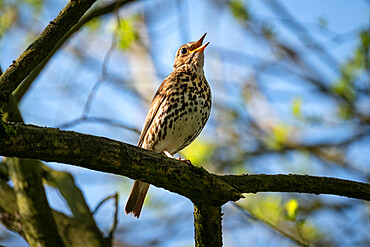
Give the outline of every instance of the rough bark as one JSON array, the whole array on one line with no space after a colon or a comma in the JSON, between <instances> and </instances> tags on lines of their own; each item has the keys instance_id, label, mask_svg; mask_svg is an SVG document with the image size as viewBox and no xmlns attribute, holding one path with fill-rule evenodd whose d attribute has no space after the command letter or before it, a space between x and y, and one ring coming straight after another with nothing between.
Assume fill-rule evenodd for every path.
<instances>
[{"instance_id":1,"label":"rough bark","mask_svg":"<svg viewBox=\"0 0 370 247\"><path fill-rule=\"evenodd\" d=\"M319 194L331 194L370 201L370 186L369 184L347 180L329 177L321 177L305 175L288 174L284 175L284 174L273 175L257 174L249 175L234 175L216 176L242 193L273 192L289 192Z\"/></svg>"},{"instance_id":2,"label":"rough bark","mask_svg":"<svg viewBox=\"0 0 370 247\"><path fill-rule=\"evenodd\" d=\"M220 206L212 206L205 204L194 204L194 217L195 239L195 247L218 247L222 246L222 215Z\"/></svg>"},{"instance_id":3,"label":"rough bark","mask_svg":"<svg viewBox=\"0 0 370 247\"><path fill-rule=\"evenodd\" d=\"M0 155L11 157L24 157L35 158L46 161L51 161L76 165L94 170L123 175L135 179L151 183L159 187L165 188L182 195L194 201L200 202L205 201L210 204L217 205L221 205L230 200L237 200L243 196L235 190L235 189L218 179L214 179L205 169L197 167L189 167L186 163L166 157L160 154L123 143L105 138L82 134L70 131L63 131L52 128L43 128L35 126L19 124L10 124L2 123L2 130L0 130Z\"/></svg>"},{"instance_id":4,"label":"rough bark","mask_svg":"<svg viewBox=\"0 0 370 247\"><path fill-rule=\"evenodd\" d=\"M48 204L42 183L40 162L36 160L12 158L8 158L6 162L10 176L14 185L14 189L16 193L16 198L15 202L18 208L19 218L22 225L22 235L31 246L65 246L57 230L55 222ZM23 120L21 115L16 105L18 105L11 94L9 100L1 109L5 113L2 117L2 120L9 121L22 122Z\"/></svg>"},{"instance_id":5,"label":"rough bark","mask_svg":"<svg viewBox=\"0 0 370 247\"><path fill-rule=\"evenodd\" d=\"M105 138L82 134L70 131L63 131L52 128L43 128L31 125L0 123L0 155L30 158L36 158L46 161L65 163L100 171L126 176L134 179L138 179L180 194L197 203L207 203L214 206L218 206L230 201L235 201L243 197L240 193L251 193L273 191L339 195L359 199L370 200L370 184L338 179L317 177L305 175L237 175L221 176L210 174L201 167L190 167L183 162L168 158L156 153L127 144Z\"/></svg>"},{"instance_id":6,"label":"rough bark","mask_svg":"<svg viewBox=\"0 0 370 247\"><path fill-rule=\"evenodd\" d=\"M9 173L14 185L14 189L16 193L16 200L25 238L31 246L64 246L63 242L58 233L54 219L52 216L41 181L41 172L39 164L37 160L11 158L7 160L9 169Z\"/></svg>"}]
</instances>

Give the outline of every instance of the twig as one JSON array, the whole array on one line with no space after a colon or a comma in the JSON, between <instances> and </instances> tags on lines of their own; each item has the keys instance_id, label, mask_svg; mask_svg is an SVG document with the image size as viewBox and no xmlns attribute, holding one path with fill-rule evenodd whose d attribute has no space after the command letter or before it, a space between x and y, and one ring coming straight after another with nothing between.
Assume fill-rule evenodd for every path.
<instances>
[{"instance_id":1,"label":"twig","mask_svg":"<svg viewBox=\"0 0 370 247\"><path fill-rule=\"evenodd\" d=\"M104 203L110 199L112 199L116 198L117 193L112 195L111 195L102 200L95 208L92 212L92 215L95 215L96 213Z\"/></svg>"},{"instance_id":2,"label":"twig","mask_svg":"<svg viewBox=\"0 0 370 247\"><path fill-rule=\"evenodd\" d=\"M95 83L88 96L88 98L85 104L82 115L83 117L87 116L90 110L93 99L98 90L104 81L107 75L107 66L111 57L112 54L116 47L117 31L119 28L119 17L117 12L115 12L115 14L117 18L117 22L118 24L115 30L112 34L112 41L111 45L109 49L105 55L102 67L101 75Z\"/></svg>"},{"instance_id":3,"label":"twig","mask_svg":"<svg viewBox=\"0 0 370 247\"><path fill-rule=\"evenodd\" d=\"M117 227L118 223L118 213L119 209L118 205L119 197L118 193L116 193L114 194L109 196L102 200L95 208L92 213L94 215L101 207L104 203L111 199L114 199L115 201L115 211L113 223L110 229L108 237L109 240L112 241L114 236L114 233Z\"/></svg>"},{"instance_id":4,"label":"twig","mask_svg":"<svg viewBox=\"0 0 370 247\"><path fill-rule=\"evenodd\" d=\"M118 213L119 209L118 204L119 198L118 198L119 196L117 192L114 196L115 196L115 208L114 221L110 230L109 235L109 239L111 239L112 240L114 236L113 236L118 224Z\"/></svg>"},{"instance_id":5,"label":"twig","mask_svg":"<svg viewBox=\"0 0 370 247\"><path fill-rule=\"evenodd\" d=\"M70 128L76 125L80 124L84 122L97 123L101 123L120 128L128 130L136 133L139 134L141 133L139 129L130 126L117 120L100 117L83 117L82 115L82 117L63 123L57 126L59 128L63 129Z\"/></svg>"},{"instance_id":6,"label":"twig","mask_svg":"<svg viewBox=\"0 0 370 247\"><path fill-rule=\"evenodd\" d=\"M101 16L108 14L120 7L130 2L133 2L133 0L118 0L108 4L101 7L98 7L89 11L82 17L78 23L71 28L55 46L45 59L37 65L27 77L23 80L21 84L13 94L17 102L19 102L32 83L42 70L51 58L60 48L75 32L79 31L81 27L90 21Z\"/></svg>"},{"instance_id":7,"label":"twig","mask_svg":"<svg viewBox=\"0 0 370 247\"><path fill-rule=\"evenodd\" d=\"M269 0L264 3L269 6L271 10L280 16L289 21L290 22L284 22L289 29L293 30L300 35L298 36L302 42L307 42L312 45L312 47L321 52L322 52L323 57L329 67L334 71L338 71L338 65L336 60L320 43L316 41L314 37L310 35L308 31L306 30L305 26L295 19L293 15L278 1L273 1Z\"/></svg>"}]
</instances>

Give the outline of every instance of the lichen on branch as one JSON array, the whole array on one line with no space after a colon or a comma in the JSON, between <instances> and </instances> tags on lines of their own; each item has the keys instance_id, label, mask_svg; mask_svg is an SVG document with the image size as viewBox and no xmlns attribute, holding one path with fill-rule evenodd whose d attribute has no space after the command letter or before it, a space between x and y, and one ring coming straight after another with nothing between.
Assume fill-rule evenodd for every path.
<instances>
[{"instance_id":1,"label":"lichen on branch","mask_svg":"<svg viewBox=\"0 0 370 247\"><path fill-rule=\"evenodd\" d=\"M46 161L64 163L99 171L111 173L128 177L150 183L156 186L161 187L186 197L195 203L204 203L215 206L219 206L229 201L236 201L243 197L241 193L252 193L272 191L277 192L290 192L339 195L359 199L370 200L370 184L332 178L318 177L303 175L232 175L222 176L208 173L205 169L196 166L190 167L180 161L168 158L160 154L131 145L106 138L83 134L71 131L64 131L53 128L44 128L31 125L2 123L4 129L12 129L12 133L6 133L6 138L0 138L0 155L11 157L34 158ZM0 133L0 137L5 137L5 133Z\"/></svg>"}]
</instances>

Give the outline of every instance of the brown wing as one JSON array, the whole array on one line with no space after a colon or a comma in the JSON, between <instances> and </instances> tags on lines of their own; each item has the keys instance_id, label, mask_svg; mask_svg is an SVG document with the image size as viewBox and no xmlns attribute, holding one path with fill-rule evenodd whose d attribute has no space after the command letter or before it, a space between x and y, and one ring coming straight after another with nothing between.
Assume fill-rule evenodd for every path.
<instances>
[{"instance_id":1,"label":"brown wing","mask_svg":"<svg viewBox=\"0 0 370 247\"><path fill-rule=\"evenodd\" d=\"M153 99L151 104L150 109L146 117L144 126L141 133L138 143L138 147L142 147L146 134L152 123L155 117L163 102L165 101L167 92L168 91L168 87L173 76L173 74L170 74L162 83L158 89Z\"/></svg>"}]
</instances>

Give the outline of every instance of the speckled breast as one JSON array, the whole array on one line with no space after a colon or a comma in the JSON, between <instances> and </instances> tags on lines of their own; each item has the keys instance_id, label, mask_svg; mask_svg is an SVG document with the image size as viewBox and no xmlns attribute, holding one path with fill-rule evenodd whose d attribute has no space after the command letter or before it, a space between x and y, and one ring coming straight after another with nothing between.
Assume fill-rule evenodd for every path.
<instances>
[{"instance_id":1,"label":"speckled breast","mask_svg":"<svg viewBox=\"0 0 370 247\"><path fill-rule=\"evenodd\" d=\"M169 153L174 154L187 146L198 136L205 125L209 117L211 108L211 90L204 76L197 76L193 74L180 76L178 81L171 90L170 95L164 103L160 113L165 115L162 122L159 123L161 131L155 144L154 150L160 151L167 150Z\"/></svg>"}]
</instances>

